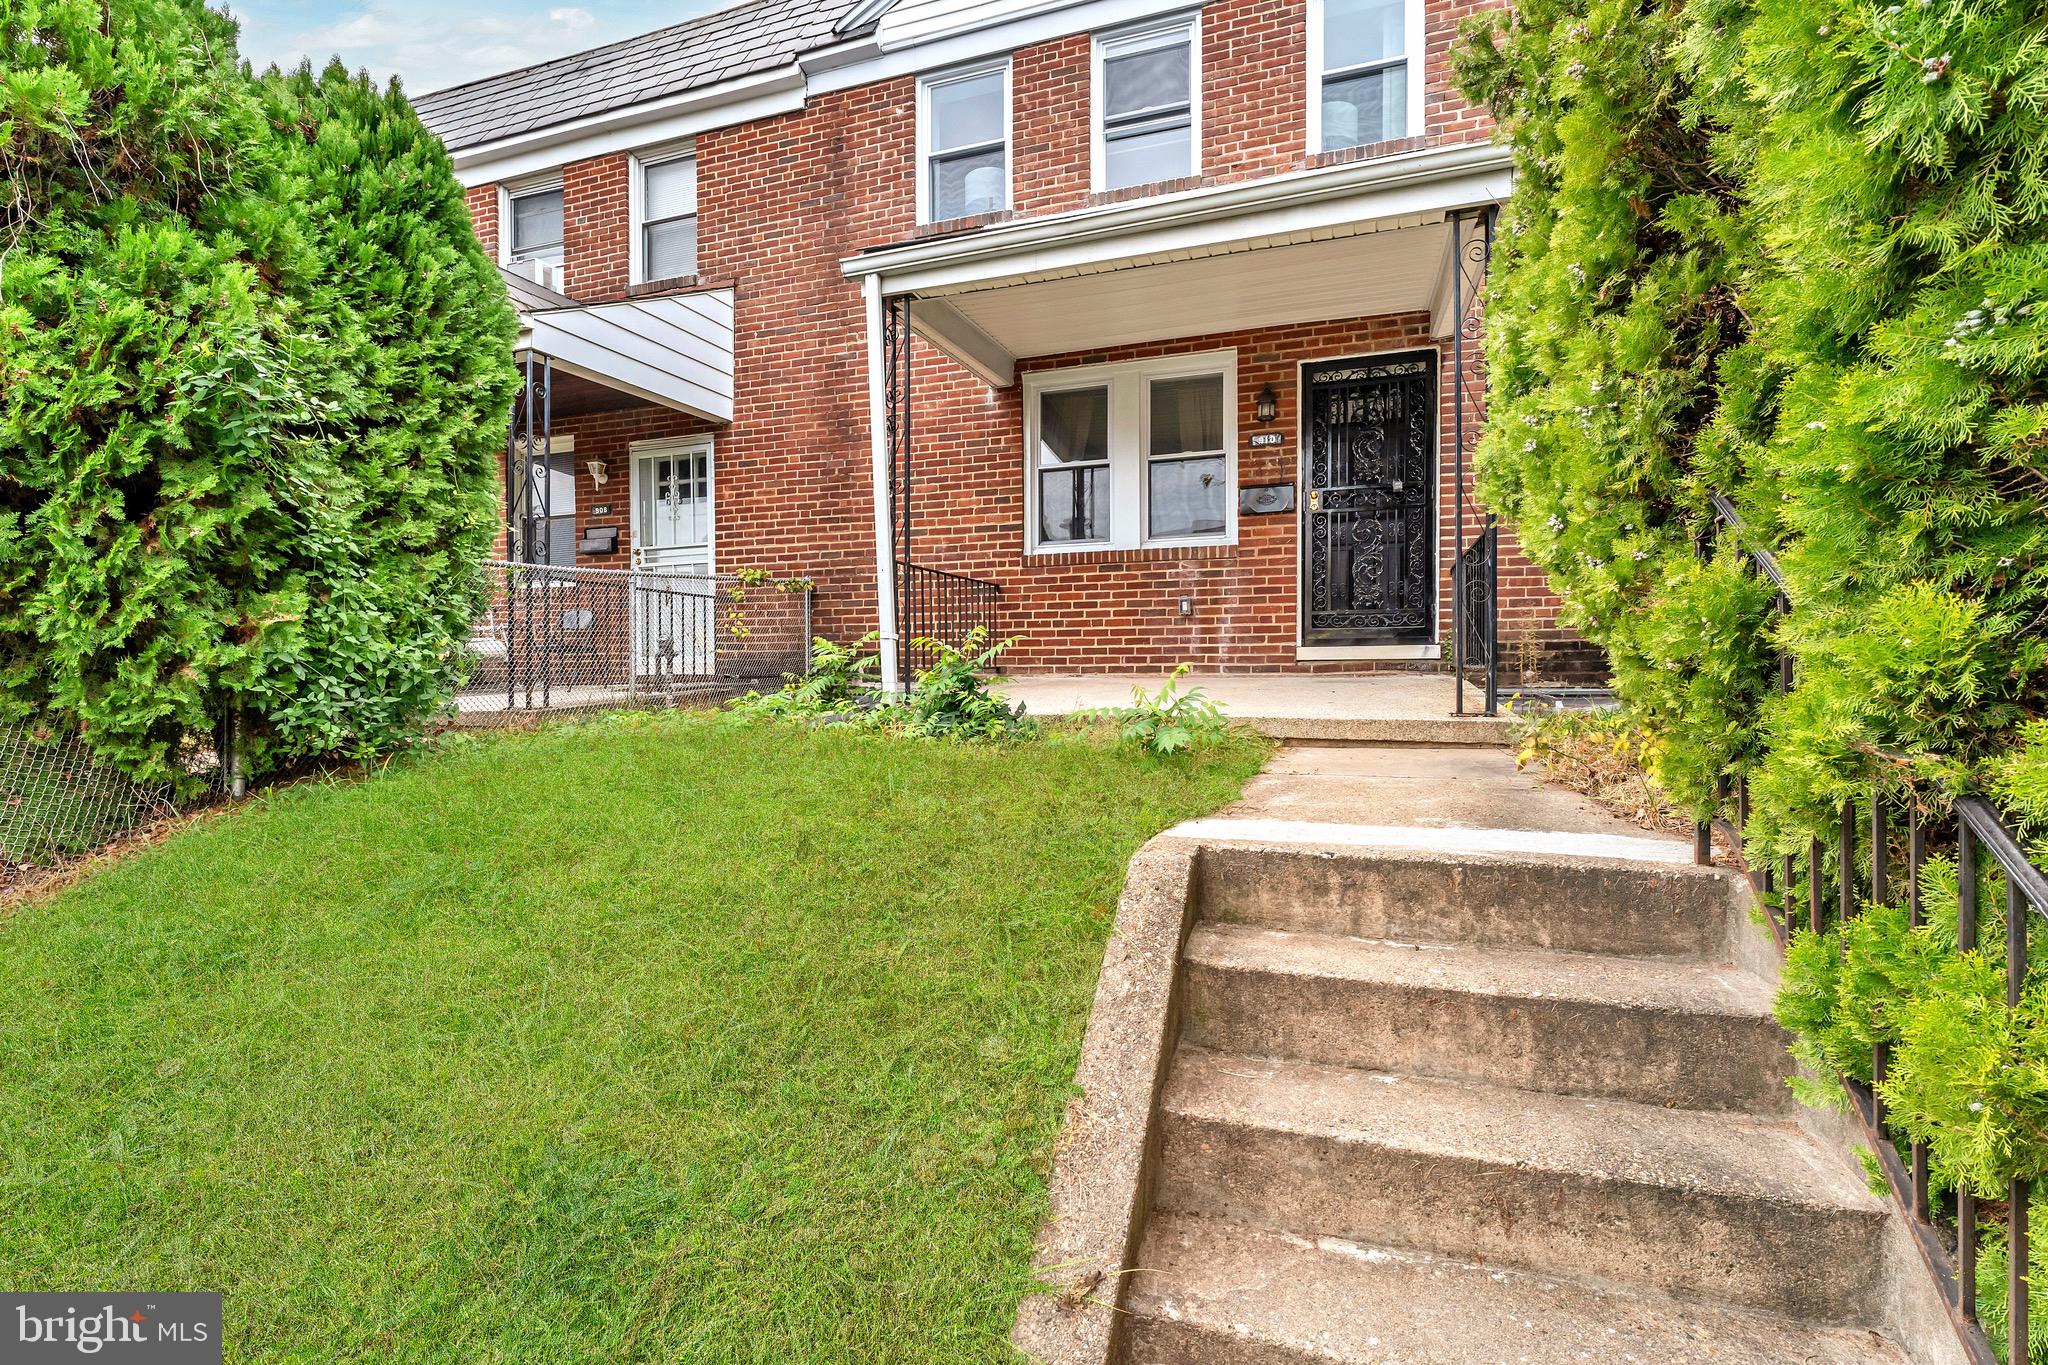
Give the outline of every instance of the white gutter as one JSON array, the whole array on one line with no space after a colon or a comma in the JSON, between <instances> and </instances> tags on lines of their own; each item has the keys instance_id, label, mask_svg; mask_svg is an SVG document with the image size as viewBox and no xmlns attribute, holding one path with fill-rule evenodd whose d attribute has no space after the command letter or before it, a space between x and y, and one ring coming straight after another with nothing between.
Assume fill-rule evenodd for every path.
<instances>
[{"instance_id":1,"label":"white gutter","mask_svg":"<svg viewBox=\"0 0 2048 1365\"><path fill-rule=\"evenodd\" d=\"M1053 245L1068 248L1142 231L1185 227L1243 215L1319 204L1362 194L1420 187L1491 172L1513 172L1511 149L1484 142L1405 153L1112 205L1090 207L862 253L842 259L842 273L849 278L898 275L933 266L962 266ZM1496 198L1489 193L1469 203L1449 207L1472 207Z\"/></svg>"}]
</instances>

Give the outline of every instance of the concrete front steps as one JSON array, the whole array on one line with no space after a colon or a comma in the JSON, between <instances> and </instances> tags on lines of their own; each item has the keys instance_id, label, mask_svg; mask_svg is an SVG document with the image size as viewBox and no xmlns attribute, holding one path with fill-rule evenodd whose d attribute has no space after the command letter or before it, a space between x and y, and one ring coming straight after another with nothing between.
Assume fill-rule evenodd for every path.
<instances>
[{"instance_id":1,"label":"concrete front steps","mask_svg":"<svg viewBox=\"0 0 2048 1365\"><path fill-rule=\"evenodd\" d=\"M1888 1214L1845 1155L1802 1127L1784 1082L1789 1069L1765 980L1745 968L1743 900L1721 873L1644 863L1372 851L1204 847L1196 870L1193 922L1182 949L1180 1029L1157 1103L1149 1213L1124 1299L1123 1358L1131 1365L1460 1365L1567 1362L1905 1362L1909 1356L1868 1328L1885 1320Z\"/></svg>"}]
</instances>

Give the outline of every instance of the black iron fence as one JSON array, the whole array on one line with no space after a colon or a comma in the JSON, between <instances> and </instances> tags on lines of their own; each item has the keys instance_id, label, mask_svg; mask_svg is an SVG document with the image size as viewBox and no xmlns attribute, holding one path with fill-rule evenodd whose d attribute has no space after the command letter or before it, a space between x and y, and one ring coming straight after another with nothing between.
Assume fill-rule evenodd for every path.
<instances>
[{"instance_id":1,"label":"black iron fence","mask_svg":"<svg viewBox=\"0 0 2048 1365\"><path fill-rule=\"evenodd\" d=\"M471 629L469 678L455 700L459 720L484 725L542 712L672 703L772 682L807 668L812 593L808 583L767 581L668 569L607 570L497 561L487 566L491 579L487 609Z\"/></svg>"},{"instance_id":2,"label":"black iron fence","mask_svg":"<svg viewBox=\"0 0 2048 1365\"><path fill-rule=\"evenodd\" d=\"M898 560L897 565L898 622L903 677L910 678L934 662L932 649L919 641L935 641L956 647L978 626L991 644L1000 638L1001 586L995 583Z\"/></svg>"},{"instance_id":3,"label":"black iron fence","mask_svg":"<svg viewBox=\"0 0 2048 1365\"><path fill-rule=\"evenodd\" d=\"M1453 568L1454 625L1453 643L1458 713L1464 713L1464 689L1469 678L1483 688L1484 714L1491 716L1498 711L1498 526L1491 518L1479 536L1460 550Z\"/></svg>"},{"instance_id":4,"label":"black iron fence","mask_svg":"<svg viewBox=\"0 0 2048 1365\"><path fill-rule=\"evenodd\" d=\"M1923 923L1924 872L1931 838L1953 837L1958 893L1958 952L1979 948L1980 861L1988 854L1994 879L2003 882L2006 938L2005 1005L2010 1011L2019 1005L2028 969L2028 931L2036 918L2048 920L2048 878L2031 860L2000 812L1978 795L1957 795L1946 829L1929 829L1918 803L1889 799L1881 783L1871 783L1866 833L1854 799L1843 801L1836 831L1834 895L1828 894L1826 841L1814 837L1804 853L1804 903L1801 907L1800 857L1784 854L1773 867L1745 868L1781 948L1799 923L1819 934L1835 923L1845 924L1859 913L1862 891L1871 905L1892 903L1894 863L1902 861L1908 920L1915 928ZM1856 1115L1925 1261L1937 1276L1969 1358L1986 1365L1998 1360L1978 1321L1977 1276L1982 1211L1971 1191L1955 1191L1938 1211L1931 1204L1926 1143L1913 1140L1903 1158L1892 1139L1880 1093L1890 1063L1887 1043L1873 1045L1871 1086L1847 1080ZM2029 1361L2029 1181L2014 1178L2006 1193L2008 1362ZM1719 782L1714 815L1696 829L1695 861L1708 865L1714 858L1713 835L1718 828L1740 854L1750 806L1745 776ZM1791 611L1782 572L1768 549L1742 544L1747 564L1777 591L1773 615L1780 620ZM1717 491L1710 495L1714 524L1740 540L1747 529L1733 504ZM1781 650L1772 686L1782 695L1794 687L1794 661ZM1868 834L1867 878L1857 875L1859 842ZM1953 1248L1935 1220L1937 1212L1953 1219ZM1895 817L1902 817L1904 838L1895 850ZM1703 556L1712 553L1711 536L1700 547Z\"/></svg>"}]
</instances>

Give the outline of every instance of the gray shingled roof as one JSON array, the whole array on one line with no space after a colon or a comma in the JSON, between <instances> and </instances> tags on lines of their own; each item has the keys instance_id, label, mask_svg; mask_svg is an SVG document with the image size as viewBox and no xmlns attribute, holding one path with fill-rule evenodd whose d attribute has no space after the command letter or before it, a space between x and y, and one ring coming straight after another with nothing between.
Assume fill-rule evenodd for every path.
<instances>
[{"instance_id":1,"label":"gray shingled roof","mask_svg":"<svg viewBox=\"0 0 2048 1365\"><path fill-rule=\"evenodd\" d=\"M858 0L749 0L651 33L415 98L412 102L423 120L452 149L470 147L595 114L616 110L787 64L798 54L833 41L835 26L856 7Z\"/></svg>"}]
</instances>

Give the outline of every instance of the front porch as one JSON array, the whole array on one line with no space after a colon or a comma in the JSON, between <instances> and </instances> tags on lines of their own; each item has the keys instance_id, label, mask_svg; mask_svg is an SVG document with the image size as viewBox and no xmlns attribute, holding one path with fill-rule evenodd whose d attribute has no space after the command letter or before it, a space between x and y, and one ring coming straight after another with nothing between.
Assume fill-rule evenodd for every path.
<instances>
[{"instance_id":1,"label":"front porch","mask_svg":"<svg viewBox=\"0 0 2048 1365\"><path fill-rule=\"evenodd\" d=\"M1306 173L1284 183L1216 187L878 248L843 263L867 295L877 620L892 686L913 668L904 643L952 624L925 611L915 586L940 573L994 603L992 635L1019 637L1003 666L1014 673L1096 677L1189 661L1204 672L1296 674L1439 670L1440 694L1401 700L1383 720L1440 718L1454 711L1452 668L1471 669L1481 711L1502 643L1495 628L1503 542L1512 561L1504 591L1531 601L1542 588L1470 493L1469 458L1484 408L1474 326L1495 209L1511 177L1489 148ZM1293 727L1342 720L1307 691L1253 708Z\"/></svg>"},{"instance_id":2,"label":"front porch","mask_svg":"<svg viewBox=\"0 0 2048 1365\"><path fill-rule=\"evenodd\" d=\"M1478 688L1466 688L1463 716L1458 714L1458 682L1451 674L1410 672L1361 675L1251 674L1189 674L1180 679L1183 689L1199 687L1233 721L1270 737L1288 740L1357 743L1502 746L1510 743L1514 722L1506 717L1480 715L1484 700ZM1154 692L1167 680L1164 672L1154 673L1022 676L1005 678L997 689L1038 716L1058 716L1129 705L1135 687Z\"/></svg>"}]
</instances>

